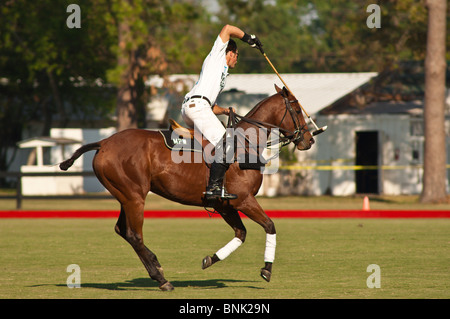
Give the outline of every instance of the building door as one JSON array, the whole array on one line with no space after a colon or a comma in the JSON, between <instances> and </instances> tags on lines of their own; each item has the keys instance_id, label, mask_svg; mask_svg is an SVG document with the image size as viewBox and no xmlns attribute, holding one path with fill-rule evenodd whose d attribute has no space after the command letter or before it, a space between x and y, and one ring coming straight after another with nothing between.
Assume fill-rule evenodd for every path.
<instances>
[{"instance_id":1,"label":"building door","mask_svg":"<svg viewBox=\"0 0 450 319\"><path fill-rule=\"evenodd\" d=\"M379 136L378 131L366 131L362 132L356 132L356 165L371 166L378 166L379 150ZM365 169L361 170L356 170L355 175L356 189L356 193L360 194L364 194L368 193L377 194L379 193L379 174L378 169Z\"/></svg>"}]
</instances>

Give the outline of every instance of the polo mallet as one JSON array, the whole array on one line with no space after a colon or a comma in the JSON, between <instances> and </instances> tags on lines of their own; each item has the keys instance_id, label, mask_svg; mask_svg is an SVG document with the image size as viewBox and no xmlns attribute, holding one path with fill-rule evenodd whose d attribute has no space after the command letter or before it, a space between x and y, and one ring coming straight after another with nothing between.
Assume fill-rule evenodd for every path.
<instances>
[{"instance_id":1,"label":"polo mallet","mask_svg":"<svg viewBox=\"0 0 450 319\"><path fill-rule=\"evenodd\" d=\"M298 102L300 106L303 111L315 128L316 130L311 134L314 136L324 132L327 128L327 126L322 126L324 127L318 128L318 127L311 117L300 103L301 102ZM289 92L294 96L294 95L282 78L263 50L261 46L260 45L259 49L277 75L284 85Z\"/></svg>"}]
</instances>

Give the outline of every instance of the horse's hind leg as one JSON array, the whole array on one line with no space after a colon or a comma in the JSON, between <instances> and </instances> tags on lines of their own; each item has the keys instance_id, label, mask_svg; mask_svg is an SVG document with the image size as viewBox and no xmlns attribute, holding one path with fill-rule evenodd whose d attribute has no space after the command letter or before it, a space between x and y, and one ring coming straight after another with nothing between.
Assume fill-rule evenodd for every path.
<instances>
[{"instance_id":1,"label":"horse's hind leg","mask_svg":"<svg viewBox=\"0 0 450 319\"><path fill-rule=\"evenodd\" d=\"M132 201L121 205L121 212L115 227L115 231L131 245L139 257L148 272L150 277L155 280L160 284L160 290L169 291L174 289L171 283L167 281L164 277L161 266L157 259L156 255L144 245L142 229L144 217L143 215L144 207L144 203L140 201Z\"/></svg>"},{"instance_id":2,"label":"horse's hind leg","mask_svg":"<svg viewBox=\"0 0 450 319\"><path fill-rule=\"evenodd\" d=\"M212 256L207 256L203 259L202 264L202 269L206 269L218 261L223 260L227 257L241 245L245 241L246 235L246 229L242 222L240 217L238 211L230 207L226 207L218 210L221 215L226 222L232 227L235 232L235 237L226 245L220 249Z\"/></svg>"}]
</instances>

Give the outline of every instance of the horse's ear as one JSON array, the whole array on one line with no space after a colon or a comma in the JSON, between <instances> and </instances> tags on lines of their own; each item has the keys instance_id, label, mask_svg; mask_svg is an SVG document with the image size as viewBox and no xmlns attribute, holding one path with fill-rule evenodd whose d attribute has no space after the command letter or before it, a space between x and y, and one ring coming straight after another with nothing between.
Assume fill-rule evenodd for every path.
<instances>
[{"instance_id":1,"label":"horse's ear","mask_svg":"<svg viewBox=\"0 0 450 319\"><path fill-rule=\"evenodd\" d=\"M281 93L282 96L287 97L289 96L289 93L287 89L285 88L287 87L283 87L283 89L279 88L275 83L275 88L278 93Z\"/></svg>"},{"instance_id":2,"label":"horse's ear","mask_svg":"<svg viewBox=\"0 0 450 319\"><path fill-rule=\"evenodd\" d=\"M288 98L289 96L289 92L287 88L285 87L282 88L284 89L279 88L276 84L274 85L277 92L278 93L279 93L284 97Z\"/></svg>"}]
</instances>

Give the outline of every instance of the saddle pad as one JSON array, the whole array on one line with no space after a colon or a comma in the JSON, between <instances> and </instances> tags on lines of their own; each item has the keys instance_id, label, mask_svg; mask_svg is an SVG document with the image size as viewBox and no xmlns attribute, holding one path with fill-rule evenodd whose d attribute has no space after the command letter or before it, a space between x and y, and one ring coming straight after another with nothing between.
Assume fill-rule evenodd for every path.
<instances>
[{"instance_id":1,"label":"saddle pad","mask_svg":"<svg viewBox=\"0 0 450 319\"><path fill-rule=\"evenodd\" d=\"M198 152L203 153L202 147L199 142L195 139L181 137L175 132L169 129L165 130L159 130L160 133L163 137L166 147L173 151L181 151Z\"/></svg>"}]
</instances>

